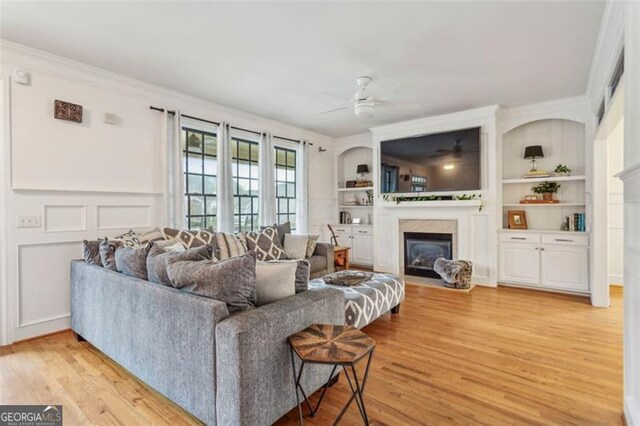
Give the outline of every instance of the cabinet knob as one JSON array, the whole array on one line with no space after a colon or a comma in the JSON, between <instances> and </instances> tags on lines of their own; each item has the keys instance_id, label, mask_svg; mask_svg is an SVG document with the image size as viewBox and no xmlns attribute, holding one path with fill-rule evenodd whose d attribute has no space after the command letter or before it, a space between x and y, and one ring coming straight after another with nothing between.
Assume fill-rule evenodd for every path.
<instances>
[{"instance_id":1,"label":"cabinet knob","mask_svg":"<svg viewBox=\"0 0 640 426\"><path fill-rule=\"evenodd\" d=\"M540 248L541 251L544 251L546 249L544 248Z\"/></svg>"}]
</instances>

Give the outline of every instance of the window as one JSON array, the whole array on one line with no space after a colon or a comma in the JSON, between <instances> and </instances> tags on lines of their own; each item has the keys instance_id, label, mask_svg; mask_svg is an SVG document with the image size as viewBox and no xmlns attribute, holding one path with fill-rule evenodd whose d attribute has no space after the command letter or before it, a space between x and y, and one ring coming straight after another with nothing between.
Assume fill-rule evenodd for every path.
<instances>
[{"instance_id":1,"label":"window","mask_svg":"<svg viewBox=\"0 0 640 426\"><path fill-rule=\"evenodd\" d=\"M184 165L185 186L185 192L187 208L186 213L186 221L189 229L199 229L211 227L215 229L217 225L217 204L216 200L217 188L217 138L215 133L182 127L182 141Z\"/></svg>"},{"instance_id":2,"label":"window","mask_svg":"<svg viewBox=\"0 0 640 426\"><path fill-rule=\"evenodd\" d=\"M275 147L276 186L276 220L279 225L288 221L291 222L291 228L295 231L296 225L296 150L279 147Z\"/></svg>"},{"instance_id":3,"label":"window","mask_svg":"<svg viewBox=\"0 0 640 426\"><path fill-rule=\"evenodd\" d=\"M259 224L258 219L259 167L259 151L257 142L232 137L231 142L234 195L234 228L236 232L241 231L248 231L256 229Z\"/></svg>"}]
</instances>

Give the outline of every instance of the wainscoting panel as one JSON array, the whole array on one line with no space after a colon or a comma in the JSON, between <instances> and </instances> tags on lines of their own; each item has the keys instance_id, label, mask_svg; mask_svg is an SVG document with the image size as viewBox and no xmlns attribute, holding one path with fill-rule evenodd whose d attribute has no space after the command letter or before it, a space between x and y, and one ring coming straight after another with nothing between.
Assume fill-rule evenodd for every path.
<instances>
[{"instance_id":1,"label":"wainscoting panel","mask_svg":"<svg viewBox=\"0 0 640 426\"><path fill-rule=\"evenodd\" d=\"M22 244L18 246L18 268L19 327L24 327L68 317L70 313L70 288L69 284L70 270L70 260L82 258L82 241L67 241L65 242L37 243Z\"/></svg>"},{"instance_id":2,"label":"wainscoting panel","mask_svg":"<svg viewBox=\"0 0 640 426\"><path fill-rule=\"evenodd\" d=\"M86 212L86 206L82 205L44 205L43 209L44 227L44 232L62 232L85 231L87 230Z\"/></svg>"},{"instance_id":3,"label":"wainscoting panel","mask_svg":"<svg viewBox=\"0 0 640 426\"><path fill-rule=\"evenodd\" d=\"M473 269L473 277L476 279L480 279L484 282L488 282L490 279L490 264L491 266L490 252L486 249L487 241L490 241L493 229L490 225L490 221L493 220L493 216L483 215L473 215L472 220L471 231L473 235L473 241L472 250L474 262Z\"/></svg>"},{"instance_id":4,"label":"wainscoting panel","mask_svg":"<svg viewBox=\"0 0 640 426\"><path fill-rule=\"evenodd\" d=\"M152 210L151 205L97 205L97 230L109 230L129 228L145 228L153 226L152 219Z\"/></svg>"}]
</instances>

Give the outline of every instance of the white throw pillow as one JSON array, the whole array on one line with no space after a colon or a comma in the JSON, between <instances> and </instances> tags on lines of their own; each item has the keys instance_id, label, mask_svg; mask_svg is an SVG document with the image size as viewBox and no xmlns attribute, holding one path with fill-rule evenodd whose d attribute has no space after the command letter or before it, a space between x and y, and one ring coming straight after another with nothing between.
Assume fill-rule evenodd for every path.
<instances>
[{"instance_id":1,"label":"white throw pillow","mask_svg":"<svg viewBox=\"0 0 640 426\"><path fill-rule=\"evenodd\" d=\"M304 259L306 256L308 239L308 235L285 234L284 249L288 259Z\"/></svg>"},{"instance_id":2,"label":"white throw pillow","mask_svg":"<svg viewBox=\"0 0 640 426\"><path fill-rule=\"evenodd\" d=\"M256 306L264 305L295 295L295 280L296 276L297 262L256 262L256 289L257 299Z\"/></svg>"}]
</instances>

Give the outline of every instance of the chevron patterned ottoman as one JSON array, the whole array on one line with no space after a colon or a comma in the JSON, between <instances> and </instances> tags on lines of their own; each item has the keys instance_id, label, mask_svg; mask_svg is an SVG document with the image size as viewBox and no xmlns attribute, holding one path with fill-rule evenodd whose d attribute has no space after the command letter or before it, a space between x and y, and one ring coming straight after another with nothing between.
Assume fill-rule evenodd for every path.
<instances>
[{"instance_id":1,"label":"chevron patterned ottoman","mask_svg":"<svg viewBox=\"0 0 640 426\"><path fill-rule=\"evenodd\" d=\"M343 291L345 295L345 324L360 328L369 324L384 314L390 311L395 314L399 312L399 307L404 299L405 293L405 285L403 279L397 275L389 274L374 273L371 279L353 287L326 284L321 277L309 281L309 289L316 289L330 287Z\"/></svg>"}]
</instances>

